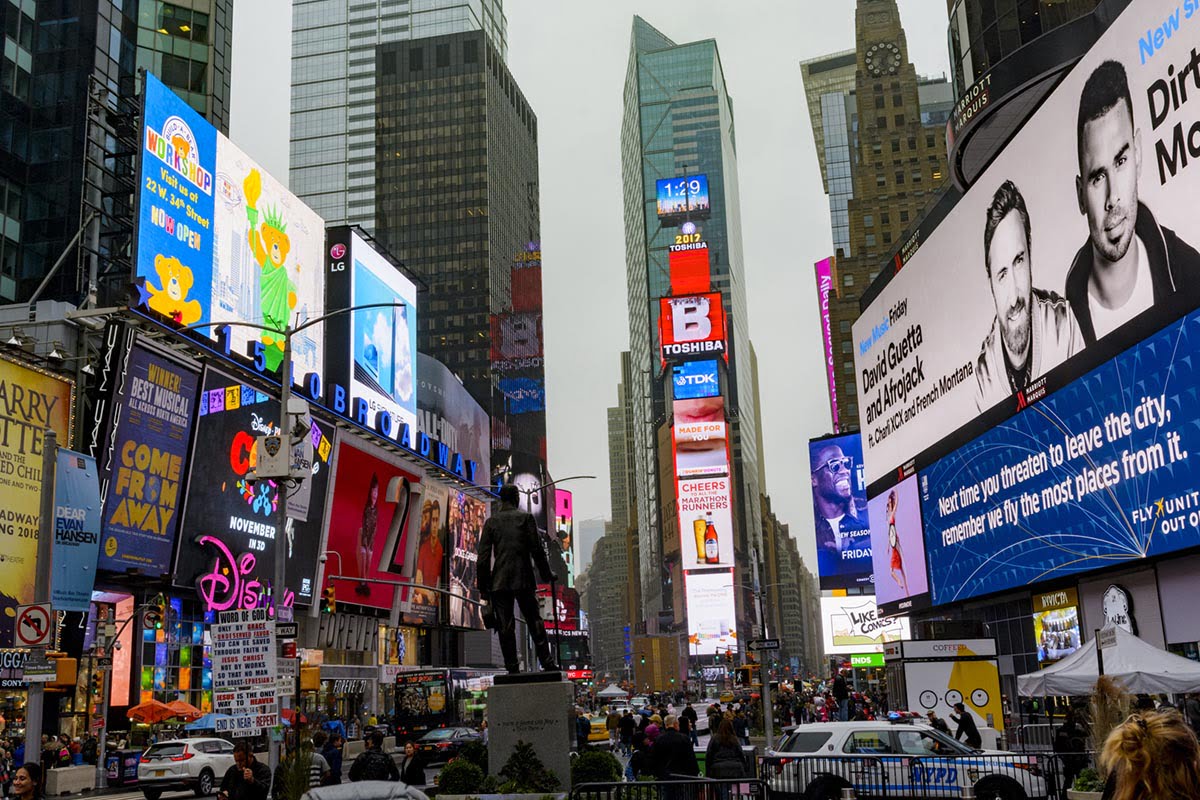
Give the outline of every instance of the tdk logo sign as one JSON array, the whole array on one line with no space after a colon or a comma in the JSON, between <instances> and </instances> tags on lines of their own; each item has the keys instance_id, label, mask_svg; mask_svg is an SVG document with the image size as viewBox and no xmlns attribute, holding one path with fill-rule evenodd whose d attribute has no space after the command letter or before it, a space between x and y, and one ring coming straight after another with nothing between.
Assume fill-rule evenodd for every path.
<instances>
[{"instance_id":1,"label":"tdk logo sign","mask_svg":"<svg viewBox=\"0 0 1200 800\"><path fill-rule=\"evenodd\" d=\"M718 362L715 360L686 362L672 367L672 377L674 388L674 400L714 397L719 396L720 392L718 373Z\"/></svg>"}]
</instances>

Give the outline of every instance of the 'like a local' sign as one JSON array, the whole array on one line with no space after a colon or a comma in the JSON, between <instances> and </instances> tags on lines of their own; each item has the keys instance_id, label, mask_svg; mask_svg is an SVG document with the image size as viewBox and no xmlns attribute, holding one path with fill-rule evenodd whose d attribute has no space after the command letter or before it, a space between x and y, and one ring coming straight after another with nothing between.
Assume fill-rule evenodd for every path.
<instances>
[{"instance_id":1,"label":"'like a local' sign","mask_svg":"<svg viewBox=\"0 0 1200 800\"><path fill-rule=\"evenodd\" d=\"M222 612L212 630L213 706L217 714L227 715L229 719L217 719L217 731L247 734L278 725L277 674L274 622L268 618L267 609L257 608Z\"/></svg>"}]
</instances>

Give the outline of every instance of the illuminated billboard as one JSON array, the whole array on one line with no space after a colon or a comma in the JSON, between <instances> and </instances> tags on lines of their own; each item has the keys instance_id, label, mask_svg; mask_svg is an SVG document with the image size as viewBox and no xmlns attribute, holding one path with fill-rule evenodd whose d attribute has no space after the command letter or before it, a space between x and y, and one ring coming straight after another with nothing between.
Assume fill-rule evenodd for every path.
<instances>
[{"instance_id":1,"label":"illuminated billboard","mask_svg":"<svg viewBox=\"0 0 1200 800\"><path fill-rule=\"evenodd\" d=\"M575 575L573 540L574 519L573 514L573 496L570 490L554 489L556 511L555 515L557 536L566 565L568 578L567 587L574 587Z\"/></svg>"},{"instance_id":2,"label":"illuminated billboard","mask_svg":"<svg viewBox=\"0 0 1200 800\"><path fill-rule=\"evenodd\" d=\"M734 578L732 569L712 571L686 573L684 578L688 627L689 654L695 656L711 655L738 649L736 610L734 591Z\"/></svg>"},{"instance_id":3,"label":"illuminated billboard","mask_svg":"<svg viewBox=\"0 0 1200 800\"><path fill-rule=\"evenodd\" d=\"M355 229L343 226L329 229L326 253L326 302L330 309L355 307L359 310L335 317L324 323L330 357L327 372L330 381L349 388L351 396L350 417L366 420L365 426L393 438L399 425L407 425L415 431L417 420L416 346L417 318L417 286Z\"/></svg>"},{"instance_id":4,"label":"illuminated billboard","mask_svg":"<svg viewBox=\"0 0 1200 800\"><path fill-rule=\"evenodd\" d=\"M870 587L872 580L872 552L870 527L859 434L848 434L811 440L809 446L818 572L822 589L843 589L853 587Z\"/></svg>"},{"instance_id":5,"label":"illuminated billboard","mask_svg":"<svg viewBox=\"0 0 1200 800\"><path fill-rule=\"evenodd\" d=\"M729 474L728 447L724 397L713 397L685 400L674 400L673 405L674 424L673 429L676 475L680 479Z\"/></svg>"},{"instance_id":6,"label":"illuminated billboard","mask_svg":"<svg viewBox=\"0 0 1200 800\"><path fill-rule=\"evenodd\" d=\"M1178 0L1132 0L1091 48L1071 69L946 217L922 239L919 248L873 299L853 327L858 395L868 479L872 483L915 457L917 470L976 436L1197 307L1200 287L1200 253L1191 211L1200 187L1200 175L1190 163L1197 153L1194 107L1184 101L1197 15L1180 17ZM1083 409L1095 405L1102 394L1084 400Z\"/></svg>"},{"instance_id":7,"label":"illuminated billboard","mask_svg":"<svg viewBox=\"0 0 1200 800\"><path fill-rule=\"evenodd\" d=\"M881 609L887 613L917 609L928 605L929 593L917 476L913 475L869 500L868 511L876 599Z\"/></svg>"},{"instance_id":8,"label":"illuminated billboard","mask_svg":"<svg viewBox=\"0 0 1200 800\"><path fill-rule=\"evenodd\" d=\"M325 307L323 259L324 225L320 217L216 130L152 74L144 76L144 120L137 199L138 215L135 272L138 294L135 305L182 326L213 322L248 323L262 328L232 326L226 339L231 352L250 357L271 372L283 361L283 328L323 315ZM292 343L296 375L323 372L324 344L318 327L297 335ZM205 326L200 332L217 339L217 329Z\"/></svg>"},{"instance_id":9,"label":"illuminated billboard","mask_svg":"<svg viewBox=\"0 0 1200 800\"><path fill-rule=\"evenodd\" d=\"M483 630L484 626L479 602L480 598L477 581L477 552L478 544L488 512L486 503L472 498L461 492L451 491L448 502L448 534L451 547L449 565L449 588L451 592L448 603L451 626Z\"/></svg>"},{"instance_id":10,"label":"illuminated billboard","mask_svg":"<svg viewBox=\"0 0 1200 800\"><path fill-rule=\"evenodd\" d=\"M1077 592L1073 587L1033 594L1032 598L1034 637L1037 647L1038 662L1045 664L1054 662L1073 654L1082 644L1079 602Z\"/></svg>"},{"instance_id":11,"label":"illuminated billboard","mask_svg":"<svg viewBox=\"0 0 1200 800\"><path fill-rule=\"evenodd\" d=\"M832 597L825 596L821 598L821 613L824 638L824 652L828 655L840 655L856 653L882 652L885 643L911 638L909 620L907 616L880 618L874 597L867 595L850 596Z\"/></svg>"},{"instance_id":12,"label":"illuminated billboard","mask_svg":"<svg viewBox=\"0 0 1200 800\"><path fill-rule=\"evenodd\" d=\"M675 225L687 220L706 219L710 214L710 204L708 180L705 174L687 176L656 180L656 203L657 215L663 225Z\"/></svg>"},{"instance_id":13,"label":"illuminated billboard","mask_svg":"<svg viewBox=\"0 0 1200 800\"><path fill-rule=\"evenodd\" d=\"M680 296L707 293L711 291L711 284L709 250L707 243L702 240L699 233L680 233L675 236L676 244L668 246L668 263L671 294Z\"/></svg>"},{"instance_id":14,"label":"illuminated billboard","mask_svg":"<svg viewBox=\"0 0 1200 800\"><path fill-rule=\"evenodd\" d=\"M733 492L730 469L724 397L715 397L673 401L674 424L672 429L678 518L680 529L681 564L684 571L734 565Z\"/></svg>"},{"instance_id":15,"label":"illuminated billboard","mask_svg":"<svg viewBox=\"0 0 1200 800\"><path fill-rule=\"evenodd\" d=\"M490 419L488 414L453 373L437 359L419 352L416 360L418 384L417 399L418 430L461 454L463 458L484 466L485 471L491 462Z\"/></svg>"},{"instance_id":16,"label":"illuminated billboard","mask_svg":"<svg viewBox=\"0 0 1200 800\"><path fill-rule=\"evenodd\" d=\"M826 364L826 374L833 430L837 432L840 428L837 401L835 361L830 312L830 299L837 296L833 273L835 265L835 259L831 257L816 262L815 267L817 282L819 312L821 323L824 359Z\"/></svg>"},{"instance_id":17,"label":"illuminated billboard","mask_svg":"<svg viewBox=\"0 0 1200 800\"><path fill-rule=\"evenodd\" d=\"M717 397L721 394L718 364L715 360L685 362L672 366L672 381L675 400L682 400Z\"/></svg>"},{"instance_id":18,"label":"illuminated billboard","mask_svg":"<svg viewBox=\"0 0 1200 800\"><path fill-rule=\"evenodd\" d=\"M690 296L661 298L659 326L662 363L696 359L709 359L718 355L726 355L726 331L724 310L720 293L709 293Z\"/></svg>"}]
</instances>

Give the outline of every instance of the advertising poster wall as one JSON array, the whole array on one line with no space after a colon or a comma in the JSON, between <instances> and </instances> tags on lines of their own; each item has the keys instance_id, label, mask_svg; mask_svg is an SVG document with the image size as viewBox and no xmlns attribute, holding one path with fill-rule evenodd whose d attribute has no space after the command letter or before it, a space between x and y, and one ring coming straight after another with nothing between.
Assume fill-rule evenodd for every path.
<instances>
[{"instance_id":1,"label":"advertising poster wall","mask_svg":"<svg viewBox=\"0 0 1200 800\"><path fill-rule=\"evenodd\" d=\"M139 287L138 305L183 325L214 321L240 321L264 326L262 334L246 327L231 327L229 334L232 352L252 356L274 371L282 361L283 343L279 334L289 322L298 323L324 314L323 220L149 73L144 87L145 113L138 206L139 222L135 274ZM297 375L323 372L324 344L316 327L293 338L293 356ZM215 338L215 330L203 329Z\"/></svg>"},{"instance_id":2,"label":"advertising poster wall","mask_svg":"<svg viewBox=\"0 0 1200 800\"><path fill-rule=\"evenodd\" d=\"M406 582L402 575L380 568L381 558L390 540L396 553L407 553L407 535L419 529L418 509L409 507L413 498L409 487L422 484L421 477L410 470L392 462L383 450L343 440L338 444L332 497L330 501L326 549L337 554L338 558L330 558L325 564L322 586L329 585L332 576L336 602L390 610L398 589L391 585ZM389 501L388 486L396 481L395 503Z\"/></svg>"},{"instance_id":3,"label":"advertising poster wall","mask_svg":"<svg viewBox=\"0 0 1200 800\"><path fill-rule=\"evenodd\" d=\"M103 542L98 567L121 572L132 567L149 576L162 576L170 570L172 553L181 515L184 472L200 374L142 345L134 344L129 351L123 376L116 379L112 406L114 418L110 436L99 451L105 459Z\"/></svg>"},{"instance_id":4,"label":"advertising poster wall","mask_svg":"<svg viewBox=\"0 0 1200 800\"><path fill-rule=\"evenodd\" d=\"M51 602L55 610L86 612L90 610L100 538L101 521L99 479L95 461L91 456L60 448L57 454L54 499L55 516L52 563Z\"/></svg>"},{"instance_id":5,"label":"advertising poster wall","mask_svg":"<svg viewBox=\"0 0 1200 800\"><path fill-rule=\"evenodd\" d=\"M994 660L943 660L918 662L906 661L903 665L907 695L907 708L922 714L933 709L939 717L948 721L952 713L957 714L952 705L961 702L980 728L988 724L1000 731L1004 731L1004 718L1001 701L998 662Z\"/></svg>"},{"instance_id":6,"label":"advertising poster wall","mask_svg":"<svg viewBox=\"0 0 1200 800\"><path fill-rule=\"evenodd\" d=\"M825 360L827 369L827 383L829 395L832 426L835 432L839 430L835 365L830 313L830 298L837 295L833 277L835 259L831 257L815 262L818 300Z\"/></svg>"},{"instance_id":7,"label":"advertising poster wall","mask_svg":"<svg viewBox=\"0 0 1200 800\"><path fill-rule=\"evenodd\" d=\"M857 586L869 586L873 579L872 549L860 438L858 433L811 440L809 444L811 481L813 497L818 572L822 589L841 589Z\"/></svg>"},{"instance_id":8,"label":"advertising poster wall","mask_svg":"<svg viewBox=\"0 0 1200 800\"><path fill-rule=\"evenodd\" d=\"M452 451L460 453L464 459L474 460L479 467L481 476L486 474L491 463L490 416L448 368L435 358L422 353L417 353L417 429L449 447Z\"/></svg>"},{"instance_id":9,"label":"advertising poster wall","mask_svg":"<svg viewBox=\"0 0 1200 800\"><path fill-rule=\"evenodd\" d=\"M406 424L415 430L417 402L416 373L417 290L413 282L355 230L346 226L329 229L326 299L330 308L399 304L391 307L364 308L325 322L327 345L338 358L330 360L328 371L330 379L349 388L352 400L367 403L367 426L380 431L377 418L381 411L388 414L384 435L393 436L399 425ZM350 416L358 417L355 405Z\"/></svg>"},{"instance_id":10,"label":"advertising poster wall","mask_svg":"<svg viewBox=\"0 0 1200 800\"><path fill-rule=\"evenodd\" d=\"M457 627L477 629L484 629L481 611L478 604L480 597L477 584L477 546L487 514L487 505L460 492L450 492L448 517L449 542L453 542L449 565L449 584L452 594L449 599L450 624Z\"/></svg>"},{"instance_id":11,"label":"advertising poster wall","mask_svg":"<svg viewBox=\"0 0 1200 800\"><path fill-rule=\"evenodd\" d=\"M736 612L732 569L704 572L687 572L684 576L688 629L689 655L699 656L715 654L719 651L738 650Z\"/></svg>"},{"instance_id":12,"label":"advertising poster wall","mask_svg":"<svg viewBox=\"0 0 1200 800\"><path fill-rule=\"evenodd\" d=\"M0 358L0 498L0 551L6 556L0 563L0 610L13 613L0 613L0 641L11 643L16 607L33 602L40 509L43 433L47 427L55 430L60 444L69 444L73 425L73 384L42 371Z\"/></svg>"},{"instance_id":13,"label":"advertising poster wall","mask_svg":"<svg viewBox=\"0 0 1200 800\"><path fill-rule=\"evenodd\" d=\"M278 532L279 487L274 480L250 481L246 476L256 462L256 436L278 431L279 403L258 390L214 369L204 373L197 411L190 474L204 477L190 482L173 573L174 586L195 588L210 611L259 608L261 591L271 583L276 542L282 540L287 550L287 589L294 593L293 603L306 605L311 602L333 443L334 429L318 421L310 432L315 441L310 512L306 521L289 520L286 531Z\"/></svg>"},{"instance_id":14,"label":"advertising poster wall","mask_svg":"<svg viewBox=\"0 0 1200 800\"><path fill-rule=\"evenodd\" d=\"M421 501L419 532L413 576L414 583L435 587L445 587L444 577L446 558L446 531L449 513L449 492L447 487L426 478ZM441 594L417 587L412 590L410 608L404 613L405 621L411 624L436 625L440 620Z\"/></svg>"},{"instance_id":15,"label":"advertising poster wall","mask_svg":"<svg viewBox=\"0 0 1200 800\"><path fill-rule=\"evenodd\" d=\"M874 482L946 437L926 458L938 458L1000 421L1196 307L1200 283L1200 256L1192 216L1200 175L1194 166L1197 108L1185 91L1195 72L1191 56L1200 14L1177 0L1133 0L1074 67L854 324L856 382L869 484ZM1101 406L1102 393L1077 394L1062 420L1083 409ZM1131 538L1128 549L1143 549Z\"/></svg>"},{"instance_id":16,"label":"advertising poster wall","mask_svg":"<svg viewBox=\"0 0 1200 800\"><path fill-rule=\"evenodd\" d=\"M908 617L880 618L874 597L867 595L834 597L822 596L821 601L825 653L829 655L874 652L882 652L884 643L909 638L910 629Z\"/></svg>"},{"instance_id":17,"label":"advertising poster wall","mask_svg":"<svg viewBox=\"0 0 1200 800\"><path fill-rule=\"evenodd\" d=\"M726 336L724 310L721 296L718 292L688 296L661 298L659 325L662 364L664 368L668 362L715 357L726 354L725 340Z\"/></svg>"},{"instance_id":18,"label":"advertising poster wall","mask_svg":"<svg viewBox=\"0 0 1200 800\"><path fill-rule=\"evenodd\" d=\"M868 515L870 523L872 560L876 601L884 612L904 611L928 604L928 580L925 564L924 538L922 529L917 475L913 475L868 502Z\"/></svg>"}]
</instances>

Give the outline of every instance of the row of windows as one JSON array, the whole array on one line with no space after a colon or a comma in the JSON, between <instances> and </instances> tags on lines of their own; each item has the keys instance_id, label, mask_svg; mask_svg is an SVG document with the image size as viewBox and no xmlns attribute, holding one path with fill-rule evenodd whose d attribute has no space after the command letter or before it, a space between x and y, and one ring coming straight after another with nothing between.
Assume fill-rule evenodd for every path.
<instances>
[{"instance_id":1,"label":"row of windows","mask_svg":"<svg viewBox=\"0 0 1200 800\"><path fill-rule=\"evenodd\" d=\"M898 93L892 95L892 106L898 108L903 107L904 103L904 100L902 95ZM881 94L875 96L875 109L884 109L886 106L886 97Z\"/></svg>"},{"instance_id":2,"label":"row of windows","mask_svg":"<svg viewBox=\"0 0 1200 800\"><path fill-rule=\"evenodd\" d=\"M156 31L161 34L193 42L207 44L209 40L210 19L208 14L174 5L160 0L142 0L139 6L139 27Z\"/></svg>"},{"instance_id":3,"label":"row of windows","mask_svg":"<svg viewBox=\"0 0 1200 800\"><path fill-rule=\"evenodd\" d=\"M874 227L874 216L870 214L863 214L863 226L869 228ZM890 212L882 211L880 214L880 221L882 225L891 225L891 220ZM910 218L910 212L906 209L899 210L899 219L901 223L907 223Z\"/></svg>"},{"instance_id":4,"label":"row of windows","mask_svg":"<svg viewBox=\"0 0 1200 800\"><path fill-rule=\"evenodd\" d=\"M0 90L12 94L24 102L28 102L30 91L30 73L5 55L0 61Z\"/></svg>"},{"instance_id":5,"label":"row of windows","mask_svg":"<svg viewBox=\"0 0 1200 800\"><path fill-rule=\"evenodd\" d=\"M21 12L16 6L8 2L3 3L4 9L3 31L5 36L13 40L13 42L31 54L33 49L33 40L36 27L33 18Z\"/></svg>"}]
</instances>

